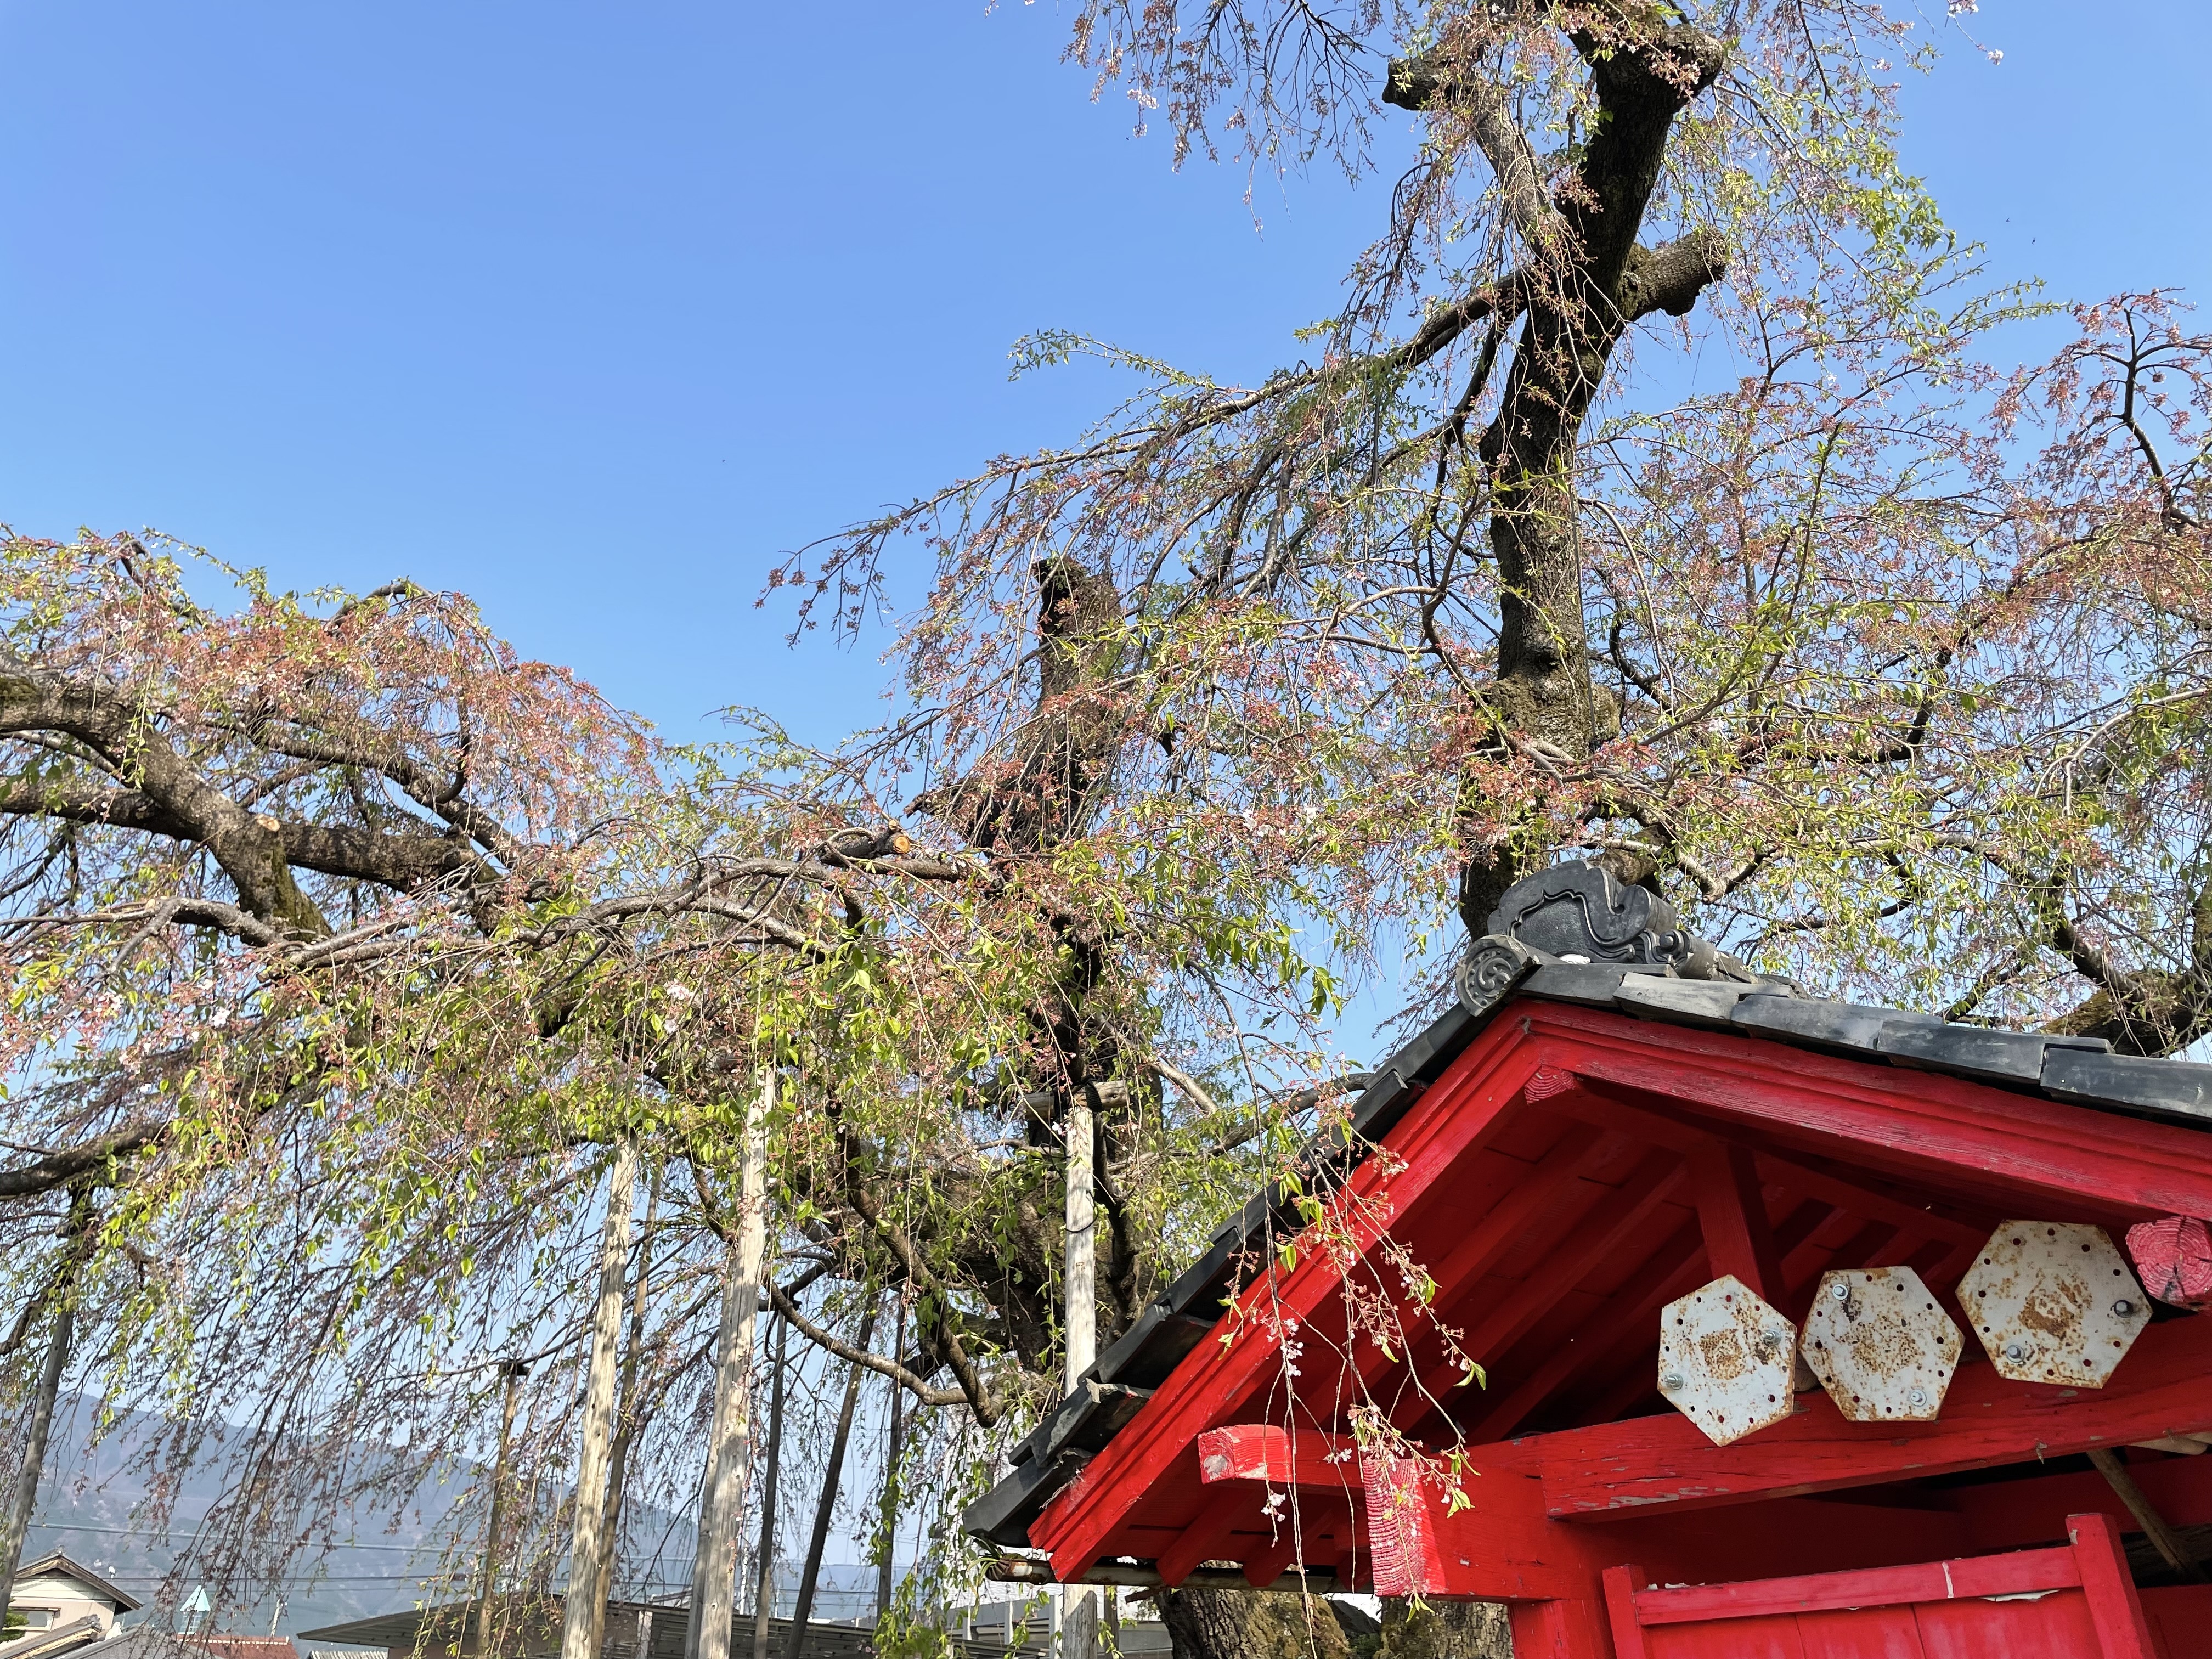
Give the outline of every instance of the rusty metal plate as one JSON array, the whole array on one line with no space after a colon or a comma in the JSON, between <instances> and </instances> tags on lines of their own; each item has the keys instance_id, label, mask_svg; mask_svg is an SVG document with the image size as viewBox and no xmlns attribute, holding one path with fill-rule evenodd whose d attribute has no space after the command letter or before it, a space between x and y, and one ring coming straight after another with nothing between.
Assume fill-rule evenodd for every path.
<instances>
[{"instance_id":1,"label":"rusty metal plate","mask_svg":"<svg viewBox=\"0 0 2212 1659\"><path fill-rule=\"evenodd\" d=\"M1912 1267L1900 1267L1827 1272L1821 1279L1801 1339L1800 1352L1844 1419L1856 1421L1935 1419L1962 1352L1963 1335Z\"/></svg>"},{"instance_id":2,"label":"rusty metal plate","mask_svg":"<svg viewBox=\"0 0 2212 1659\"><path fill-rule=\"evenodd\" d=\"M1724 1276L1662 1309L1658 1379L1662 1395L1699 1427L1716 1445L1723 1445L1787 1418L1792 1412L1796 1332L1787 1318L1732 1276Z\"/></svg>"},{"instance_id":3,"label":"rusty metal plate","mask_svg":"<svg viewBox=\"0 0 2212 1659\"><path fill-rule=\"evenodd\" d=\"M2078 1224L2013 1220L1998 1227L1960 1283L1957 1299L1999 1373L2014 1380L2095 1388L2103 1386L2148 1322L2148 1302L2118 1248L2102 1228Z\"/></svg>"}]
</instances>

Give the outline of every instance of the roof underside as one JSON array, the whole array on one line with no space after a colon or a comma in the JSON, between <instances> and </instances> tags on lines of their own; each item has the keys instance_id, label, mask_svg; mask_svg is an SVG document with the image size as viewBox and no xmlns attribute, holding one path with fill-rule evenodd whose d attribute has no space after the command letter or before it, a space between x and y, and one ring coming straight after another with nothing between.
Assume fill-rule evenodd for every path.
<instances>
[{"instance_id":1,"label":"roof underside","mask_svg":"<svg viewBox=\"0 0 2212 1659\"><path fill-rule=\"evenodd\" d=\"M1992 1228L2021 1212L2021 1183L1961 1162L1875 1155L1809 1125L1747 1121L1650 1080L1640 1085L1616 1081L1512 1104L1450 1171L1394 1217L1389 1236L1438 1282L1432 1317L1389 1361L1347 1338L1347 1299L1334 1297L1308 1318L1292 1416L1318 1429L1342 1431L1352 1400L1367 1400L1414 1439L1477 1443L1668 1409L1655 1387L1658 1308L1713 1278L1691 1166L1718 1146L1748 1161L1747 1206L1759 1209L1793 1318L1827 1267L1911 1265L1946 1296ZM1896 1091L1897 1066L1960 1077L2010 1091L2023 1118L2053 1119L2032 1097L2201 1130L2212 1129L2212 1067L2111 1056L2100 1043L1944 1024L1927 1016L1812 1000L1775 984L1693 981L1623 968L1540 960L1486 1009L1456 1009L1388 1062L1352 1114L1352 1146L1384 1143L1420 1100L1501 1015L1533 1001L1607 1010L1606 1026L1644 1032L1655 1051L1682 1044L1649 1027L1628 1028L1619 1015L1753 1039L1735 1052ZM1028 1543L1028 1522L1125 1425L1210 1328L1259 1235L1295 1233L1299 1224L1263 1194L1220 1232L1206 1257L1170 1287L1021 1448L1012 1473L969 1511L969 1528L1004 1546ZM1152 1559L1191 1523L1200 1496L1188 1481L1160 1481L1133 1504L1109 1553ZM2140 1205L2081 1197L2066 1218L2119 1228L2143 1216ZM1370 1255L1355 1271L1378 1300L1403 1301L1393 1272ZM1308 1155L1315 1176L1340 1179L1358 1153L1323 1146ZM1279 1376L1266 1399L1221 1403L1278 1422L1287 1415ZM1487 1370L1487 1388L1463 1384L1442 1329ZM1787 1050L1814 1050L1848 1062L1808 1060ZM1255 1548L1269 1523L1255 1517Z\"/></svg>"}]
</instances>

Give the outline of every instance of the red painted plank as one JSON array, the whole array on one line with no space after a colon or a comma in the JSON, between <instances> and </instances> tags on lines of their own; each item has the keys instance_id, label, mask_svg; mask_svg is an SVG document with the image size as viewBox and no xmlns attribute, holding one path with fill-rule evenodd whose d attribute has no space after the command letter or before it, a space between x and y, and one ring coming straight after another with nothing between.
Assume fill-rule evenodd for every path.
<instances>
[{"instance_id":1,"label":"red painted plank","mask_svg":"<svg viewBox=\"0 0 2212 1659\"><path fill-rule=\"evenodd\" d=\"M2142 1528L2100 1473L2086 1470L1951 1488L1942 1500L1966 1523L1972 1548L1988 1551L2047 1543L2064 1537L2068 1516L2093 1511L2106 1514L2127 1533ZM2129 1452L2127 1469L2155 1510L2172 1526L2212 1525L2212 1455L2171 1456Z\"/></svg>"},{"instance_id":2,"label":"red painted plank","mask_svg":"<svg viewBox=\"0 0 2212 1659\"><path fill-rule=\"evenodd\" d=\"M1571 1336L1552 1350L1542 1364L1476 1420L1466 1433L1470 1443L1481 1443L1503 1438L1585 1367L1601 1362L1623 1338L1648 1326L1656 1348L1658 1309L1705 1280L1703 1236L1694 1224L1680 1231ZM1512 1378L1494 1371L1490 1381L1493 1389Z\"/></svg>"},{"instance_id":3,"label":"red painted plank","mask_svg":"<svg viewBox=\"0 0 2212 1659\"><path fill-rule=\"evenodd\" d=\"M1648 1650L1643 1633L1643 1621L1638 1618L1638 1593L1645 1577L1641 1569L1631 1564L1607 1568L1601 1576L1606 1609L1617 1659L1647 1659Z\"/></svg>"},{"instance_id":4,"label":"red painted plank","mask_svg":"<svg viewBox=\"0 0 2212 1659\"><path fill-rule=\"evenodd\" d=\"M2097 1392L2008 1382L1984 1363L1961 1366L1936 1422L1847 1424L1822 1392L1800 1397L1800 1410L1787 1421L1727 1447L1714 1447L1686 1418L1671 1413L1477 1448L1477 1455L1541 1478L1549 1514L1583 1520L1647 1511L1654 1504L1700 1506L1765 1497L1835 1490L1913 1475L1930 1475L2140 1441L2199 1426L2212 1409L2212 1320L2188 1319L2155 1325L2143 1334L2110 1383Z\"/></svg>"},{"instance_id":5,"label":"red painted plank","mask_svg":"<svg viewBox=\"0 0 2212 1659\"><path fill-rule=\"evenodd\" d=\"M1204 1561L1213 1558L1225 1546L1237 1522L1252 1516L1259 1507L1259 1497L1247 1486L1237 1484L1224 1486L1213 1495L1170 1547L1160 1555L1156 1564L1164 1585L1179 1586L1188 1573ZM1075 1582L1075 1575L1066 1575L1066 1582Z\"/></svg>"},{"instance_id":6,"label":"red painted plank","mask_svg":"<svg viewBox=\"0 0 2212 1659\"><path fill-rule=\"evenodd\" d=\"M2124 1553L2118 1528L2104 1515L2088 1514L2069 1516L2069 1528L2082 1583L2106 1659L2159 1659Z\"/></svg>"},{"instance_id":7,"label":"red painted plank","mask_svg":"<svg viewBox=\"0 0 2212 1659\"><path fill-rule=\"evenodd\" d=\"M1601 1603L1594 1597L1573 1597L1518 1603L1510 1608L1512 1650L1516 1659L1611 1659L1605 1631L1606 1619Z\"/></svg>"},{"instance_id":8,"label":"red painted plank","mask_svg":"<svg viewBox=\"0 0 2212 1659\"><path fill-rule=\"evenodd\" d=\"M1639 1591L1632 1597L1636 1617L1645 1626L1995 1595L2021 1595L2080 1586L2083 1581L2075 1550L2071 1547L1884 1568Z\"/></svg>"},{"instance_id":9,"label":"red painted plank","mask_svg":"<svg viewBox=\"0 0 2212 1659\"><path fill-rule=\"evenodd\" d=\"M1854 1181L1804 1163L1761 1151L1754 1158L1761 1178L1820 1199L1867 1220L1884 1221L1927 1237L1943 1239L1978 1251L2002 1216L1992 1212L1986 1223L1961 1219L1923 1206L1912 1205L1876 1189L1864 1180Z\"/></svg>"},{"instance_id":10,"label":"red painted plank","mask_svg":"<svg viewBox=\"0 0 2212 1659\"><path fill-rule=\"evenodd\" d=\"M2138 1597L2161 1659L2212 1659L2212 1585L2185 1585L2140 1589Z\"/></svg>"},{"instance_id":11,"label":"red painted plank","mask_svg":"<svg viewBox=\"0 0 2212 1659\"><path fill-rule=\"evenodd\" d=\"M1656 1150L1638 1164L1618 1189L1608 1189L1597 1201L1596 1225L1585 1217L1577 1220L1581 1237L1562 1240L1528 1280L1488 1310L1473 1318L1460 1345L1463 1352L1487 1367L1530 1330L1557 1302L1584 1280L1643 1227L1655 1212L1673 1197L1685 1173L1674 1152ZM1411 1431L1461 1384L1457 1375L1421 1376L1422 1388L1408 1390L1390 1415L1400 1431ZM1446 1318L1467 1317L1456 1307Z\"/></svg>"}]
</instances>

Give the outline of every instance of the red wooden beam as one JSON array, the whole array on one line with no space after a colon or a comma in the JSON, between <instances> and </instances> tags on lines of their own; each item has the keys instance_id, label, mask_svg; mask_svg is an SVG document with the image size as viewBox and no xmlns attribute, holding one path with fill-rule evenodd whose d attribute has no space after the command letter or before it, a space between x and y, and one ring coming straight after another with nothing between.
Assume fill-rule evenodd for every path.
<instances>
[{"instance_id":1,"label":"red wooden beam","mask_svg":"<svg viewBox=\"0 0 2212 1659\"><path fill-rule=\"evenodd\" d=\"M1230 1484L1210 1496L1194 1519L1160 1557L1156 1564L1164 1583L1171 1588L1180 1585L1189 1572L1205 1560L1214 1558L1227 1543L1237 1522L1255 1515L1259 1500L1249 1485Z\"/></svg>"},{"instance_id":2,"label":"red wooden beam","mask_svg":"<svg viewBox=\"0 0 2212 1659\"><path fill-rule=\"evenodd\" d=\"M2024 1595L2081 1586L2083 1574L2074 1548L2070 1546L1891 1567L1666 1589L1638 1589L1633 1595L1637 1620L1644 1626L1956 1599ZM1607 1574L1632 1573L1632 1568L1614 1568Z\"/></svg>"},{"instance_id":3,"label":"red wooden beam","mask_svg":"<svg viewBox=\"0 0 2212 1659\"><path fill-rule=\"evenodd\" d=\"M1971 1249L1978 1249L2003 1216L1992 1216L1985 1224L1911 1204L1879 1190L1864 1180L1854 1181L1772 1153L1761 1152L1754 1155L1762 1178L1818 1198L1869 1220L1882 1220L1923 1237L1945 1239Z\"/></svg>"},{"instance_id":4,"label":"red wooden beam","mask_svg":"<svg viewBox=\"0 0 2212 1659\"><path fill-rule=\"evenodd\" d=\"M1465 1346L1478 1359L1507 1351L1563 1296L1571 1291L1642 1229L1653 1212L1673 1196L1684 1172L1674 1154L1659 1150L1645 1158L1616 1191L1617 1208L1552 1255L1512 1295L1471 1326Z\"/></svg>"},{"instance_id":5,"label":"red wooden beam","mask_svg":"<svg viewBox=\"0 0 2212 1659\"><path fill-rule=\"evenodd\" d=\"M1462 1352L1486 1366L1506 1352L1557 1304L1644 1227L1654 1212L1674 1196L1684 1172L1674 1153L1662 1149L1648 1154L1618 1187L1594 1192L1590 1209L1601 1212L1595 1219L1587 1212L1573 1217L1567 1234L1522 1284L1487 1311L1474 1315L1459 1345ZM1399 1399L1389 1416L1400 1431L1409 1431L1436 1411L1450 1412L1449 1399L1463 1382L1456 1375L1421 1376L1442 1360L1441 1343L1425 1342L1417 1356L1409 1358L1415 1384ZM1473 1304L1466 1297L1442 1316L1448 1322L1462 1317ZM1608 1198L1615 1207L1604 1212Z\"/></svg>"},{"instance_id":6,"label":"red wooden beam","mask_svg":"<svg viewBox=\"0 0 2212 1659\"><path fill-rule=\"evenodd\" d=\"M1847 1142L1855 1158L1916 1182L1950 1175L1958 1188L2011 1194L2095 1218L2148 1218L2160 1214L2212 1214L2212 1146L2202 1132L2045 1100L1936 1073L1896 1071L1894 1083L1865 1061L1835 1059L1730 1033L1639 1021L1612 1012L1530 1000L1515 1006L1551 1066L1681 1103L1694 1112L1762 1127L1781 1142L1816 1149Z\"/></svg>"},{"instance_id":7,"label":"red wooden beam","mask_svg":"<svg viewBox=\"0 0 2212 1659\"><path fill-rule=\"evenodd\" d=\"M2161 1659L2153 1639L2127 1564L2117 1527L2103 1514L2086 1514L2069 1517L2069 1537L2080 1566L2083 1589L2088 1601L2106 1659Z\"/></svg>"},{"instance_id":8,"label":"red wooden beam","mask_svg":"<svg viewBox=\"0 0 2212 1659\"><path fill-rule=\"evenodd\" d=\"M1528 1229L1536 1218L1565 1190L1620 1152L1619 1143L1607 1137L1589 1137L1570 1133L1501 1195L1463 1237L1428 1269L1437 1285L1449 1291L1479 1281L1516 1245L1525 1242ZM1603 1195L1601 1188L1589 1194L1591 1202Z\"/></svg>"},{"instance_id":9,"label":"red wooden beam","mask_svg":"<svg viewBox=\"0 0 2212 1659\"><path fill-rule=\"evenodd\" d=\"M1277 1424L1231 1425L1205 1431L1197 1437L1201 1482L1257 1481L1273 1486L1322 1491L1358 1491L1362 1482L1357 1443L1350 1437L1303 1428L1295 1435Z\"/></svg>"},{"instance_id":10,"label":"red wooden beam","mask_svg":"<svg viewBox=\"0 0 2212 1659\"><path fill-rule=\"evenodd\" d=\"M1692 1508L1796 1493L1808 1493L2042 1458L2134 1442L2212 1425L2212 1320L2189 1319L2147 1329L2106 1388L2094 1392L2007 1381L1984 1363L1963 1366L1954 1379L1940 1418L1932 1423L1852 1424L1843 1419L1823 1392L1801 1396L1797 1413L1783 1423L1727 1447L1714 1447L1686 1418L1670 1413L1474 1449L1476 1456L1540 1479L1548 1514L1582 1520L1650 1514L1657 1504Z\"/></svg>"},{"instance_id":11,"label":"red wooden beam","mask_svg":"<svg viewBox=\"0 0 2212 1659\"><path fill-rule=\"evenodd\" d=\"M1749 1148L1710 1138L1690 1153L1688 1161L1694 1194L1714 1278L1732 1274L1768 1304L1780 1307L1785 1301L1785 1286L1768 1218L1762 1181Z\"/></svg>"}]
</instances>

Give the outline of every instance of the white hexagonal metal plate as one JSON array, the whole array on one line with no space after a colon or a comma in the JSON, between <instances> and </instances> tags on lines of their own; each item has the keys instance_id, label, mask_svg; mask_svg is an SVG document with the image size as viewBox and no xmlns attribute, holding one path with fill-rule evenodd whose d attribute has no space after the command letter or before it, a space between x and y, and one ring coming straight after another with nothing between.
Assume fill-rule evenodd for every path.
<instances>
[{"instance_id":1,"label":"white hexagonal metal plate","mask_svg":"<svg viewBox=\"0 0 2212 1659\"><path fill-rule=\"evenodd\" d=\"M1658 1377L1662 1395L1720 1446L1787 1418L1792 1412L1796 1333L1789 1320L1732 1276L1723 1276L1662 1310Z\"/></svg>"},{"instance_id":2,"label":"white hexagonal metal plate","mask_svg":"<svg viewBox=\"0 0 2212 1659\"><path fill-rule=\"evenodd\" d=\"M1856 1421L1929 1420L1936 1419L1962 1351L1963 1335L1912 1267L1900 1267L1827 1272L1821 1279L1801 1339L1800 1352L1844 1419Z\"/></svg>"},{"instance_id":3,"label":"white hexagonal metal plate","mask_svg":"<svg viewBox=\"0 0 2212 1659\"><path fill-rule=\"evenodd\" d=\"M1960 1281L1957 1299L1999 1373L2015 1381L2102 1388L2148 1321L2148 1303L2119 1250L2102 1228L2078 1224L2013 1220L1997 1228Z\"/></svg>"}]
</instances>

